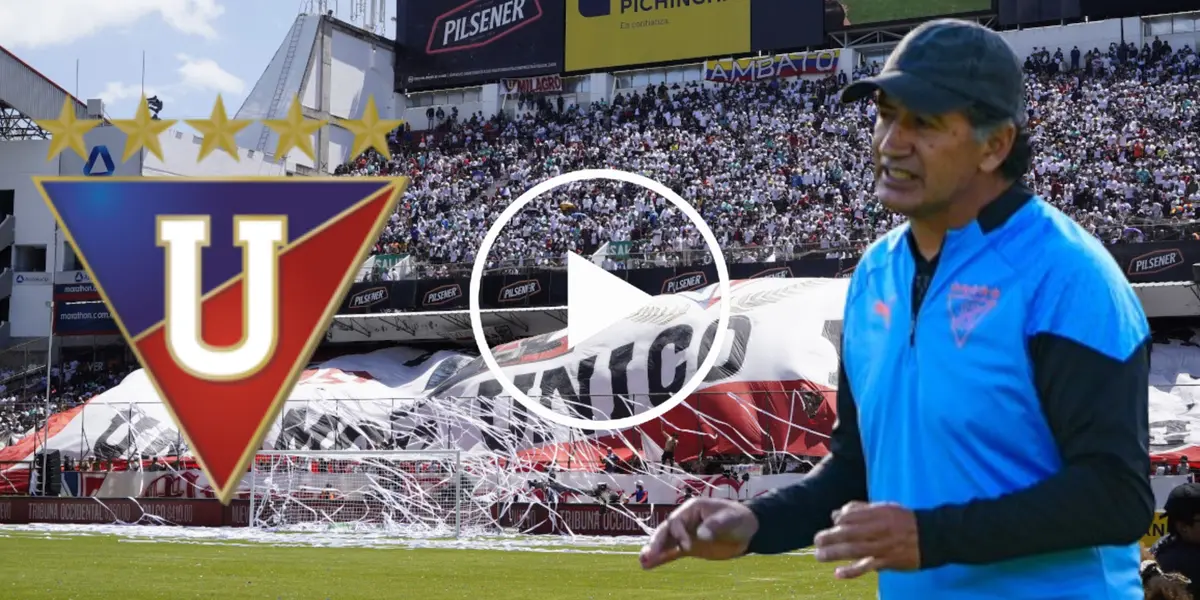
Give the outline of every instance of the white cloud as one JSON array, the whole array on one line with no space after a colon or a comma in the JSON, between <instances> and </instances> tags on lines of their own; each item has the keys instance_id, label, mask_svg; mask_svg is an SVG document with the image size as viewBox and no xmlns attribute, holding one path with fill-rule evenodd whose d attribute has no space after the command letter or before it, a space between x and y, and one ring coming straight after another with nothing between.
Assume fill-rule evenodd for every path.
<instances>
[{"instance_id":1,"label":"white cloud","mask_svg":"<svg viewBox=\"0 0 1200 600\"><path fill-rule=\"evenodd\" d=\"M181 79L180 85L196 90L212 91L228 95L241 95L244 91L246 86L244 81L221 67L213 60L204 58L196 59L184 54L180 54L176 57L183 63L178 69Z\"/></svg>"},{"instance_id":2,"label":"white cloud","mask_svg":"<svg viewBox=\"0 0 1200 600\"><path fill-rule=\"evenodd\" d=\"M216 61L206 58L194 58L185 54L177 54L176 58L182 63L176 70L180 79L172 83L157 85L147 85L145 91L146 98L156 96L165 103L172 103L176 97L193 97L200 95L205 97L204 103L211 103L217 93L223 94L228 106L245 92L246 85L243 80L222 68ZM142 93L141 84L117 82L107 82L102 91L90 97L100 98L107 108L128 104L133 105L140 100Z\"/></svg>"},{"instance_id":3,"label":"white cloud","mask_svg":"<svg viewBox=\"0 0 1200 600\"><path fill-rule=\"evenodd\" d=\"M224 13L224 8L214 0L4 0L0 5L0 44L15 49L31 49L49 46L69 44L111 28L126 27L156 13L167 25L180 33L214 39L218 36L213 22Z\"/></svg>"},{"instance_id":4,"label":"white cloud","mask_svg":"<svg viewBox=\"0 0 1200 600\"><path fill-rule=\"evenodd\" d=\"M108 82L103 90L93 96L102 100L106 106L127 100L136 101L140 100L142 93L142 87L138 84L126 84L118 82ZM162 93L160 88L147 86L145 90L146 97L151 97L156 96L165 101L173 100L169 95Z\"/></svg>"}]
</instances>

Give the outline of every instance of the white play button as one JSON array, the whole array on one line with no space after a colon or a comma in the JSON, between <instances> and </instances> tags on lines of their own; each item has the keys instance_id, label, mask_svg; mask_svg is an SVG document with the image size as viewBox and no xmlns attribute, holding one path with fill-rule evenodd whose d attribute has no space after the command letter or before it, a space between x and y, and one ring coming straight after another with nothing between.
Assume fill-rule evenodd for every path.
<instances>
[{"instance_id":1,"label":"white play button","mask_svg":"<svg viewBox=\"0 0 1200 600\"><path fill-rule=\"evenodd\" d=\"M568 345L576 346L635 312L651 300L651 296L572 251L568 257Z\"/></svg>"},{"instance_id":2,"label":"white play button","mask_svg":"<svg viewBox=\"0 0 1200 600\"><path fill-rule=\"evenodd\" d=\"M524 192L498 215L480 243L472 269L468 296L471 325L479 353L488 370L509 397L519 402L535 415L547 421L569 428L608 432L635 427L663 416L695 392L716 366L720 352L708 352L699 366L687 366L692 374L679 389L647 410L625 417L610 419L592 419L560 412L543 403L547 399L535 400L515 384L512 369L499 366L483 325L480 291L491 250L510 221L540 196L568 184L599 179L639 186L670 202L682 215L691 221L709 249L718 277L718 298L730 298L731 284L727 266L718 240L697 209L669 187L642 175L614 169L595 169L568 172L543 181ZM576 347L653 302L652 298L583 258L572 254L568 256L567 317L568 345ZM723 348L729 331L731 311L729 302L716 303L718 314L714 337L708 347ZM620 340L623 345L635 340ZM697 311L710 308L697 306Z\"/></svg>"}]
</instances>

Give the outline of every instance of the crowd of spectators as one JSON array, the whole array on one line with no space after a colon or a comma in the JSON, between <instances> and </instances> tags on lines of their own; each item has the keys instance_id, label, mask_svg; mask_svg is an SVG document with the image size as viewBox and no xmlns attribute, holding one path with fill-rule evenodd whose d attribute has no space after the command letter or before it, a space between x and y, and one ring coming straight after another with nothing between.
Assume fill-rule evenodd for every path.
<instances>
[{"instance_id":1,"label":"crowd of spectators","mask_svg":"<svg viewBox=\"0 0 1200 600\"><path fill-rule=\"evenodd\" d=\"M549 96L522 99L515 113L460 115L456 109L430 111L431 130L417 133L409 125L392 135L389 160L372 150L336 170L339 175L411 176L412 182L373 253L411 255L420 266L417 275L438 276L469 269L484 235L499 213L526 190L549 177L584 168L617 168L646 175L667 185L696 207L717 236L729 261L755 261L852 252L902 220L875 202L869 147L875 111L870 102L840 106L836 92L849 81L842 75L817 80L788 79L717 85L694 83L651 86L583 107ZM1026 182L1107 244L1195 236L1196 201L1200 200L1198 165L1200 62L1195 52L1155 40L1140 47L1113 43L1106 49L1036 49L1026 60L1029 117L1036 158ZM505 230L489 256L491 268L563 265L566 251L592 252L608 241L628 252L631 260L607 263L609 268L705 260L704 243L690 222L664 199L644 189L619 183L587 182L565 186L534 200ZM42 424L47 414L45 370L0 373L0 447ZM121 359L69 360L52 370L50 412L70 409L120 381L135 363ZM871 62L853 70L856 79L880 67Z\"/></svg>"},{"instance_id":2,"label":"crowd of spectators","mask_svg":"<svg viewBox=\"0 0 1200 600\"><path fill-rule=\"evenodd\" d=\"M413 182L375 250L379 254L409 254L432 277L469 267L486 232L499 213L525 190L550 177L582 168L617 168L649 176L671 187L703 214L731 261L757 261L854 250L901 221L874 201L870 146L875 108L867 101L842 107L835 94L848 81L844 75L817 80L789 79L714 85L694 83L651 86L584 107L546 98L523 103L513 114L459 116L457 109L430 115L434 128L423 133L406 128L394 134L390 161L372 150L337 170L340 175L409 175ZM1193 234L1184 224L1194 219L1197 195L1197 56L1189 47L1176 50L1157 40L1140 48L1113 43L1107 50L1037 49L1027 60L1030 124L1036 159L1026 182L1108 244ZM489 254L490 267L563 265L566 251L592 252L607 241L638 260L609 267L705 260L704 244L694 227L664 199L648 191L622 184L588 182L566 186L537 199L508 226ZM875 62L854 69L857 78L879 67Z\"/></svg>"},{"instance_id":3,"label":"crowd of spectators","mask_svg":"<svg viewBox=\"0 0 1200 600\"><path fill-rule=\"evenodd\" d=\"M70 410L117 384L136 367L136 361L131 361L122 356L107 358L88 356L73 357L67 356L60 364L52 366L50 371L49 404L47 400L47 378L44 364L31 369L0 371L0 449L15 442L28 433L43 426L48 415Z\"/></svg>"}]
</instances>

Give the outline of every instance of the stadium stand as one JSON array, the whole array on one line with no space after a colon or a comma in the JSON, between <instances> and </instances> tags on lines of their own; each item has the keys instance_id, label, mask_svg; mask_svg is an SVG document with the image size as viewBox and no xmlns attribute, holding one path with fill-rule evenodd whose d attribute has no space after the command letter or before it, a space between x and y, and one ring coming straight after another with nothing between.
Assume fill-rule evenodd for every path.
<instances>
[{"instance_id":1,"label":"stadium stand","mask_svg":"<svg viewBox=\"0 0 1200 600\"><path fill-rule=\"evenodd\" d=\"M755 356L740 360L758 371L737 376L749 381L780 379L779 389L697 394L673 434L648 429L636 437L563 438L540 424L521 425L520 435L539 440L526 449L507 424L479 412L505 413L490 399L496 392L461 372L473 357L397 346L309 366L313 380L283 413L241 499L257 494L287 501L250 503L246 525L303 525L314 507L328 525L381 519L407 523L419 511L439 527L523 521L494 506L596 502L628 509L644 482L651 503L671 505L711 487L745 499L812 468L834 416L824 391L784 385L786 343L759 328ZM461 115L457 109L429 108L430 130L399 129L390 136L390 159L371 150L336 169L336 176L410 176L413 182L375 248L374 279L462 277L470 269L483 236L505 206L539 181L577 169L611 167L642 173L671 186L701 211L731 263L848 257L901 220L874 201L870 152L874 107L868 102L842 107L835 96L851 77L841 75L819 80L784 79L726 84L692 82L651 86L582 108L552 95L524 95L513 112ZM1200 125L1194 98L1200 65L1192 48L1156 43L1086 51L1038 48L1026 59L1031 134L1037 154L1027 183L1107 244L1198 239L1196 132ZM66 349L47 379L43 365L0 372L0 447L9 463L32 463L43 447L62 452L65 496L199 498L212 493L165 414L126 350L118 345L107 354ZM569 185L535 201L503 234L489 257L490 271L554 269L564 267L567 251L591 254L620 244L627 259L603 261L608 269L691 265L710 260L700 237L668 203L647 191L618 184ZM1189 435L1163 392L1152 407L1152 437L1159 444ZM482 451L460 459L453 451L461 423L475 422ZM1190 347L1158 344L1158 360L1183 365ZM13 471L0 482L0 496L30 489ZM443 382L435 386L381 385L386 380ZM356 460L325 449L366 448ZM369 489L369 501L338 495L352 489ZM852 72L853 79L870 74L881 65L871 62ZM346 409L339 402L346 397L377 398ZM352 505L366 511L352 519L339 511ZM402 256L412 257L403 271L389 268ZM173 477L147 476L140 471L174 471ZM120 384L121 388L82 407L88 400ZM411 402L435 397L463 402ZM455 474L453 490L439 482Z\"/></svg>"},{"instance_id":2,"label":"stadium stand","mask_svg":"<svg viewBox=\"0 0 1200 600\"><path fill-rule=\"evenodd\" d=\"M91 398L116 385L137 366L123 346L81 349L69 349L62 353L60 362L50 370L50 414L68 410L85 403ZM0 449L45 425L47 414L47 379L43 364L34 368L15 371L8 369L0 374Z\"/></svg>"},{"instance_id":3,"label":"stadium stand","mask_svg":"<svg viewBox=\"0 0 1200 600\"><path fill-rule=\"evenodd\" d=\"M774 253L777 260L856 249L898 223L899 216L888 213L874 200L869 148L874 112L868 102L841 108L835 94L846 82L833 76L824 80L777 80L706 87L696 83L655 86L584 110L544 97L528 100L518 117L446 114L434 115L435 129L426 132L396 131L389 161L373 150L338 168L338 175L410 175L414 182L375 250L376 254L410 254L421 267L412 276L442 277L468 270L480 242L498 211L538 181L575 169L613 167L642 173L668 184L700 209L732 260L756 261ZM1107 243L1176 239L1196 236L1197 148L1194 134L1200 127L1196 103L1198 63L1194 50L1157 42L1140 49L1133 45L1081 52L1040 49L1027 59L1030 122L1037 158L1029 181L1035 189ZM513 265L538 268L565 264L565 251L590 252L606 242L632 241L628 254L657 266L706 258L702 241L665 202L640 189L617 194L612 186L577 184L543 198L503 235L491 255L490 269ZM879 65L871 63L854 74L860 77Z\"/></svg>"},{"instance_id":4,"label":"stadium stand","mask_svg":"<svg viewBox=\"0 0 1200 600\"><path fill-rule=\"evenodd\" d=\"M419 133L407 127L392 134L390 161L371 150L337 169L337 175L410 175L414 181L373 252L380 255L411 254L420 266L411 276L440 276L468 271L476 249L496 213L536 182L570 170L609 166L645 173L666 182L699 207L733 262L853 251L899 222L873 199L868 147L873 113L868 103L842 108L834 93L847 82L832 77L822 81L780 80L719 86L661 85L586 110L557 103L545 95L523 101L519 117L443 114L435 129ZM1041 193L1107 243L1194 238L1198 194L1196 133L1200 128L1196 96L1200 62L1192 48L1172 49L1168 44L1120 47L1114 43L1105 52L1037 51L1027 59L1031 127L1038 152L1030 182ZM542 268L563 264L565 251L590 252L606 242L629 240L636 264L673 265L707 256L698 235L679 225L680 215L645 191L577 184L541 200L503 237L493 252L493 269L509 265ZM0 373L0 448L16 440L45 421L45 379L43 373ZM132 369L128 360L116 357L103 360L69 359L54 371L53 407L65 411L115 384ZM863 77L879 64L872 63L854 73ZM378 269L376 278L389 278L389 270Z\"/></svg>"}]
</instances>

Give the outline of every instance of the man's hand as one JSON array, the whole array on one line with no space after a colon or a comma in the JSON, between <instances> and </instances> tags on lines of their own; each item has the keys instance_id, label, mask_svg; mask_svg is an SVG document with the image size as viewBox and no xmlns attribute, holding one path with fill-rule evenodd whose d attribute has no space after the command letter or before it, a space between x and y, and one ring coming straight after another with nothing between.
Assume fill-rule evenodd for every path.
<instances>
[{"instance_id":1,"label":"man's hand","mask_svg":"<svg viewBox=\"0 0 1200 600\"><path fill-rule=\"evenodd\" d=\"M745 554L751 539L758 529L757 517L746 506L730 500L707 498L695 498L686 502L672 513L657 529L641 552L640 559L643 568L649 570L686 556L710 560L725 560L739 557Z\"/></svg>"},{"instance_id":2,"label":"man's hand","mask_svg":"<svg viewBox=\"0 0 1200 600\"><path fill-rule=\"evenodd\" d=\"M833 527L819 533L815 538L818 561L825 562L855 561L849 565L836 568L836 576L841 579L854 579L870 571L893 570L905 571L918 569L920 565L920 556L916 518L913 512L895 504L883 503L869 504L855 501L847 504L833 514Z\"/></svg>"}]
</instances>

